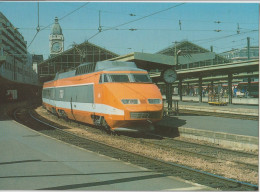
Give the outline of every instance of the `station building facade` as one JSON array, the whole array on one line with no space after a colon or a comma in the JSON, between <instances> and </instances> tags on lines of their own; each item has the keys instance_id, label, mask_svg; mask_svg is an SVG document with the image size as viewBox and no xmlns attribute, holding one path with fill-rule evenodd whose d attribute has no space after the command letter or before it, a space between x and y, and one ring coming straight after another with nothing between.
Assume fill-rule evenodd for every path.
<instances>
[{"instance_id":1,"label":"station building facade","mask_svg":"<svg viewBox=\"0 0 260 192\"><path fill-rule=\"evenodd\" d=\"M232 50L221 53L220 55L226 58L231 60L233 62L241 61L245 61L248 60L248 48L246 47L245 47L241 49L232 49ZM259 47L255 46L253 46L249 48L249 57L250 60L259 59Z\"/></svg>"},{"instance_id":2,"label":"station building facade","mask_svg":"<svg viewBox=\"0 0 260 192\"><path fill-rule=\"evenodd\" d=\"M32 84L37 83L37 75L32 69L32 63L28 62L27 43L24 38L14 25L13 26L9 20L0 12L0 51L1 49L0 56L0 68L1 76L11 81L22 83Z\"/></svg>"},{"instance_id":3,"label":"station building facade","mask_svg":"<svg viewBox=\"0 0 260 192\"><path fill-rule=\"evenodd\" d=\"M8 91L14 93L18 96L23 96L22 92L25 92L21 89L25 87L23 86L32 85L39 86L38 82L38 78L37 74L33 71L32 67L32 63L30 59L30 56L27 51L27 43L24 38L15 26L0 12L0 98L4 98Z\"/></svg>"}]
</instances>

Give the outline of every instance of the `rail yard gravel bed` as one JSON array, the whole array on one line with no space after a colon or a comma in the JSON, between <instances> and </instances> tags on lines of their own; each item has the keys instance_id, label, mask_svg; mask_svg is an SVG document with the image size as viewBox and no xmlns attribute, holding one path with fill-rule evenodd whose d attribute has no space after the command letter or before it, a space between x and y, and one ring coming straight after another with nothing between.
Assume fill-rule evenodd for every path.
<instances>
[{"instance_id":1,"label":"rail yard gravel bed","mask_svg":"<svg viewBox=\"0 0 260 192\"><path fill-rule=\"evenodd\" d=\"M54 124L58 123L58 124L68 128L65 130L70 132L105 143L109 145L118 147L125 150L161 160L180 164L215 174L245 182L254 184L258 184L258 171L247 169L237 166L230 158L230 161L223 160L219 160L215 161L205 159L198 157L192 157L187 154L183 154L173 149L165 148L158 146L145 145L145 138L139 137L116 136L110 136L103 132L98 129L74 122L68 122L55 116L51 114L41 107L38 107L35 111L37 118L41 118L43 121L47 119ZM245 158L241 157L245 162L256 163L258 162L258 158L252 159ZM191 141L199 143L208 144L206 142L193 140ZM181 140L186 140L188 139L182 138L174 139ZM151 137L150 140L154 140Z\"/></svg>"}]
</instances>

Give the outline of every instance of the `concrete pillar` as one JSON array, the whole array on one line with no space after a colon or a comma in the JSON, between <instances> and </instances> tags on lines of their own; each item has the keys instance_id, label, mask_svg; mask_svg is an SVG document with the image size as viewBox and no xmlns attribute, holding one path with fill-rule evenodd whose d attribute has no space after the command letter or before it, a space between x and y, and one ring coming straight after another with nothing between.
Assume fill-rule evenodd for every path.
<instances>
[{"instance_id":1,"label":"concrete pillar","mask_svg":"<svg viewBox=\"0 0 260 192\"><path fill-rule=\"evenodd\" d=\"M200 75L199 80L199 93L198 91L199 95L199 103L202 103L202 78Z\"/></svg>"},{"instance_id":2,"label":"concrete pillar","mask_svg":"<svg viewBox=\"0 0 260 192\"><path fill-rule=\"evenodd\" d=\"M248 90L247 88L248 93L251 92L251 79L252 78L248 77Z\"/></svg>"},{"instance_id":3,"label":"concrete pillar","mask_svg":"<svg viewBox=\"0 0 260 192\"><path fill-rule=\"evenodd\" d=\"M190 94L190 87L188 82L187 84L187 96L191 95Z\"/></svg>"},{"instance_id":4,"label":"concrete pillar","mask_svg":"<svg viewBox=\"0 0 260 192\"><path fill-rule=\"evenodd\" d=\"M179 98L181 98L178 100L182 101L182 80L180 77L179 81L178 90L179 94Z\"/></svg>"},{"instance_id":5,"label":"concrete pillar","mask_svg":"<svg viewBox=\"0 0 260 192\"><path fill-rule=\"evenodd\" d=\"M233 96L232 89L232 75L230 72L228 75L228 94L229 102L227 103L232 104L232 94Z\"/></svg>"},{"instance_id":6,"label":"concrete pillar","mask_svg":"<svg viewBox=\"0 0 260 192\"><path fill-rule=\"evenodd\" d=\"M213 95L214 89L214 83L215 82L211 81L211 91Z\"/></svg>"},{"instance_id":7,"label":"concrete pillar","mask_svg":"<svg viewBox=\"0 0 260 192\"><path fill-rule=\"evenodd\" d=\"M168 111L172 109L172 94L173 96L172 91L172 84L167 83L166 86L166 95L168 106Z\"/></svg>"}]
</instances>

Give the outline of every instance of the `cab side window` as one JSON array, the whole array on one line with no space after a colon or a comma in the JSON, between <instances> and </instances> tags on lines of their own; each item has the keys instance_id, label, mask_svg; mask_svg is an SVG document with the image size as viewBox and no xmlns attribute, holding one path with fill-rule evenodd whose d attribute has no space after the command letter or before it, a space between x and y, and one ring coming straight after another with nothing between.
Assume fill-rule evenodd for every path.
<instances>
[{"instance_id":1,"label":"cab side window","mask_svg":"<svg viewBox=\"0 0 260 192\"><path fill-rule=\"evenodd\" d=\"M107 74L104 74L100 75L99 83L102 84L100 83L104 83L109 82Z\"/></svg>"},{"instance_id":2,"label":"cab side window","mask_svg":"<svg viewBox=\"0 0 260 192\"><path fill-rule=\"evenodd\" d=\"M106 74L104 74L104 82L108 82L108 79Z\"/></svg>"},{"instance_id":3,"label":"cab side window","mask_svg":"<svg viewBox=\"0 0 260 192\"><path fill-rule=\"evenodd\" d=\"M99 84L103 83L102 82L102 78L103 74L100 75Z\"/></svg>"}]
</instances>

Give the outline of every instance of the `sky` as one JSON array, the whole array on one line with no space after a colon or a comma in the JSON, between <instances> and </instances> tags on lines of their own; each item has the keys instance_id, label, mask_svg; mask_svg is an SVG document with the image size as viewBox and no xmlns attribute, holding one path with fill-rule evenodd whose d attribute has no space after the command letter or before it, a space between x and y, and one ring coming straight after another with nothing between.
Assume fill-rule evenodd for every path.
<instances>
[{"instance_id":1,"label":"sky","mask_svg":"<svg viewBox=\"0 0 260 192\"><path fill-rule=\"evenodd\" d=\"M199 2L195 3L187 2L41 2L39 4L39 20L40 32L35 36L38 23L38 6L37 2L0 2L0 10L19 31L27 42L28 51L33 54L43 54L46 60L50 54L49 45L49 37L54 18L58 16L60 25L63 31L64 38L65 50L72 48L73 44L79 44L88 41L99 46L121 55L133 52L155 53L165 48L173 45L175 41L179 42L185 40L189 41L207 49L213 46L213 50L217 53L225 52L234 48L241 48L247 46L247 37L250 37L250 42L252 46L259 46L259 3L203 3ZM102 31L98 34L99 20L99 11Z\"/></svg>"}]
</instances>

